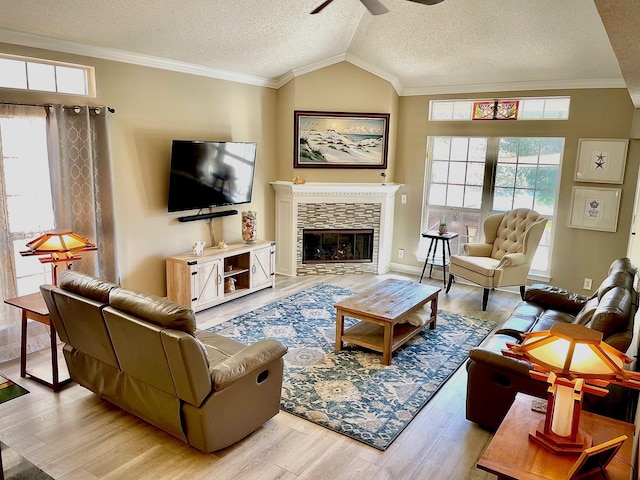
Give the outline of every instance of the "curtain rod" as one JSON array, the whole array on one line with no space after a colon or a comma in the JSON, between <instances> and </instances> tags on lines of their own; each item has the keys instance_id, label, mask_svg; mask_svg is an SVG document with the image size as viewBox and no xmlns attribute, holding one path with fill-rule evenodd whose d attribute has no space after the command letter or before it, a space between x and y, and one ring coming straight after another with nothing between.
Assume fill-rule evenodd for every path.
<instances>
[{"instance_id":1,"label":"curtain rod","mask_svg":"<svg viewBox=\"0 0 640 480\"><path fill-rule=\"evenodd\" d=\"M4 102L0 102L0 105L28 106L38 107L42 107L44 108L53 106L54 104L50 103L46 104L32 104L26 103ZM75 109L80 107L80 105L63 105L63 108L68 109ZM90 109L98 111L103 107L97 106L86 106ZM116 113L115 109L111 107L104 107L111 113Z\"/></svg>"}]
</instances>

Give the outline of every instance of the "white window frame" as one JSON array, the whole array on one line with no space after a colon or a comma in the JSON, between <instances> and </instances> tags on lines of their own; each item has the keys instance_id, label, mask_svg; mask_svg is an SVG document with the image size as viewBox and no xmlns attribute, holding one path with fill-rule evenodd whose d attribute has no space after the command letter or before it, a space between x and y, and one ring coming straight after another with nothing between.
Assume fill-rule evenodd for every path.
<instances>
[{"instance_id":1,"label":"white window frame","mask_svg":"<svg viewBox=\"0 0 640 480\"><path fill-rule=\"evenodd\" d=\"M36 58L6 54L0 53L0 59L5 59L24 63L24 76L26 88L2 86L2 71L0 68L0 88L20 90L43 91L67 95L96 98L96 90L95 67ZM53 66L55 74L59 68L64 68L81 71L84 77L84 92L76 92L72 93L61 91L59 86L56 80L54 89L41 90L30 87L29 70L29 64L36 66L41 65Z\"/></svg>"},{"instance_id":2,"label":"white window frame","mask_svg":"<svg viewBox=\"0 0 640 480\"><path fill-rule=\"evenodd\" d=\"M482 225L487 216L502 212L493 209L493 197L495 185L495 174L498 162L498 149L501 138L527 138L529 137L495 136L490 137L484 136L460 136L438 135L427 138L427 158L425 164L423 209L422 213L421 232L434 229L437 225L437 220L429 220L430 212L436 211L458 216L468 215L479 216L475 241L483 241ZM445 138L486 139L487 145L485 160L485 174L483 182L482 203L480 208L455 207L433 204L429 204L431 185L431 176L433 157L434 138ZM550 277L550 262L553 251L553 246L558 212L556 203L553 214L549 215L541 213L542 216L550 220L549 244L544 246L548 248L547 270L541 270L531 269L529 276L532 280L548 281ZM559 196L560 182L564 149L564 142L558 166L558 176L555 194L556 200ZM461 253L455 250L455 246L470 241L465 232L459 232L458 242L452 242L452 253ZM535 138L558 138L565 142L563 137L531 137ZM426 251L425 245L420 244L420 250Z\"/></svg>"},{"instance_id":3,"label":"white window frame","mask_svg":"<svg viewBox=\"0 0 640 480\"><path fill-rule=\"evenodd\" d=\"M491 120L473 120L473 108L474 102L485 101L492 101L496 100L500 101L517 100L520 102L520 113L515 121L523 121L530 120L534 121L547 120L568 120L570 108L570 96L555 96L553 97L532 97L488 99L463 99L431 100L429 103L429 114L428 119L431 121L493 121ZM526 116L525 111L535 103L542 103L542 116L538 117ZM555 116L551 116L549 112L558 110L551 110L550 106L558 103L566 103L566 109L561 117Z\"/></svg>"}]
</instances>

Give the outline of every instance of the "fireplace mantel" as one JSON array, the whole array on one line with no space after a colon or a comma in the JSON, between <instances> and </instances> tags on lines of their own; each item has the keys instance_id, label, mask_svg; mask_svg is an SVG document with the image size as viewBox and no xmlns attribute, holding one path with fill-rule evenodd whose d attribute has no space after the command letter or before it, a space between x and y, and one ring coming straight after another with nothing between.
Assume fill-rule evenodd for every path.
<instances>
[{"instance_id":1,"label":"fireplace mantel","mask_svg":"<svg viewBox=\"0 0 640 480\"><path fill-rule=\"evenodd\" d=\"M393 224L395 201L395 194L402 184L358 183L320 183L312 182L301 184L282 181L271 182L276 194L276 273L292 276L296 276L301 260L301 234L298 220L299 206L303 204L326 204L329 209L331 204L343 204L347 205L370 204L379 205L379 222L376 226L377 245L375 273L385 273L389 270L393 232Z\"/></svg>"}]
</instances>

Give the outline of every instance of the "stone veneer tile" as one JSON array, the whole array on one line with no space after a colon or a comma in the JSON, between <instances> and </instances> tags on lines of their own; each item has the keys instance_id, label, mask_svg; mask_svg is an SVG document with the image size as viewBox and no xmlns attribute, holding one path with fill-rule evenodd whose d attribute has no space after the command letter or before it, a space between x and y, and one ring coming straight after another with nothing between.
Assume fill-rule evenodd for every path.
<instances>
[{"instance_id":1,"label":"stone veneer tile","mask_svg":"<svg viewBox=\"0 0 640 480\"><path fill-rule=\"evenodd\" d=\"M296 275L352 274L371 273L377 272L381 214L381 204L377 203L303 203L298 205L297 240L297 250L296 254L297 262ZM302 236L305 229L373 229L373 258L371 263L338 263L302 264Z\"/></svg>"}]
</instances>

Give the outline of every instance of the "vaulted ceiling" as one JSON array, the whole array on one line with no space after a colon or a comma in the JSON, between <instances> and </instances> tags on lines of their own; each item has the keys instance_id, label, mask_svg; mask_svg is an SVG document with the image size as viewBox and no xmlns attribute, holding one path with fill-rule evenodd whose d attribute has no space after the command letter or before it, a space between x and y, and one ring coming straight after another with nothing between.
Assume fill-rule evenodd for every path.
<instances>
[{"instance_id":1,"label":"vaulted ceiling","mask_svg":"<svg viewBox=\"0 0 640 480\"><path fill-rule=\"evenodd\" d=\"M446 0L432 7L404 0L381 0L390 11L383 15L371 15L358 0L335 0L318 15L309 14L322 0L183 0L111 0L103 2L68 0L0 0L0 41L193 73L276 88L295 76L345 60L391 81L400 95L556 88L621 87L639 88L640 64L637 60L639 1L621 0ZM636 16L626 15L624 9L631 9ZM629 42L627 35L635 35L635 42Z\"/></svg>"}]
</instances>

